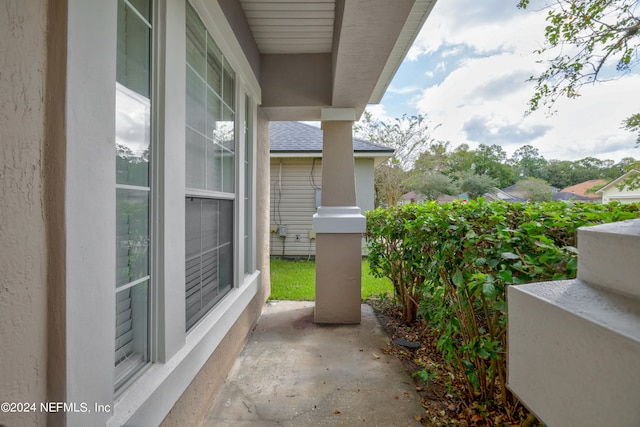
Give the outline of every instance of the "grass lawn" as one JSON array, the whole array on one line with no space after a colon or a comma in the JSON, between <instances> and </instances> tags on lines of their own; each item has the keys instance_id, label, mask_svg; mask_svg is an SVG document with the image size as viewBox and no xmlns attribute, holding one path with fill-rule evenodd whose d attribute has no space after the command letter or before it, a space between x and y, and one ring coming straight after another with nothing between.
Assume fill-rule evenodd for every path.
<instances>
[{"instance_id":1,"label":"grass lawn","mask_svg":"<svg viewBox=\"0 0 640 427\"><path fill-rule=\"evenodd\" d=\"M315 262L303 260L293 261L272 258L270 262L271 274L271 294L270 299L275 300L302 300L313 301L315 298ZM363 259L362 266L362 299L364 300L373 295L376 296L385 293L393 294L393 286L387 278L378 278L373 276L370 272L368 262Z\"/></svg>"}]
</instances>

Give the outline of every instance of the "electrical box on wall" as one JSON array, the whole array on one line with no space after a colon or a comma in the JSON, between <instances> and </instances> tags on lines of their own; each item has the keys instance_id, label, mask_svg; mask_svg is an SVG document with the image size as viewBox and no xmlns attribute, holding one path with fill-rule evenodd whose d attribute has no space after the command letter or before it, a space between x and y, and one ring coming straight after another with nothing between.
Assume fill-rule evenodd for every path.
<instances>
[{"instance_id":1,"label":"electrical box on wall","mask_svg":"<svg viewBox=\"0 0 640 427\"><path fill-rule=\"evenodd\" d=\"M286 237L288 231L288 227L285 225L281 225L280 227L279 225L278 233L280 237Z\"/></svg>"}]
</instances>

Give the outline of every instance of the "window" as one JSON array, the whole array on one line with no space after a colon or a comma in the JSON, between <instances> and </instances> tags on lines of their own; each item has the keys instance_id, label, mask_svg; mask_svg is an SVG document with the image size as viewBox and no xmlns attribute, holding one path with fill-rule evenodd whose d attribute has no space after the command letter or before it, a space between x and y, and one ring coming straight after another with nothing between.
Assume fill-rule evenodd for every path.
<instances>
[{"instance_id":1,"label":"window","mask_svg":"<svg viewBox=\"0 0 640 427\"><path fill-rule=\"evenodd\" d=\"M150 21L151 5L149 0L118 0L117 31L116 134L116 282L115 287L116 309L115 362L115 389L119 388L150 360L149 347L149 306L151 278L150 271L150 192L151 112L151 52L152 26Z\"/></svg>"},{"instance_id":2,"label":"window","mask_svg":"<svg viewBox=\"0 0 640 427\"><path fill-rule=\"evenodd\" d=\"M233 287L233 201L190 197L186 201L186 307L187 331Z\"/></svg>"},{"instance_id":3,"label":"window","mask_svg":"<svg viewBox=\"0 0 640 427\"><path fill-rule=\"evenodd\" d=\"M187 2L186 37L186 247L186 329L188 330L214 306L233 286L234 245L235 161L235 75L216 44L193 8Z\"/></svg>"}]
</instances>

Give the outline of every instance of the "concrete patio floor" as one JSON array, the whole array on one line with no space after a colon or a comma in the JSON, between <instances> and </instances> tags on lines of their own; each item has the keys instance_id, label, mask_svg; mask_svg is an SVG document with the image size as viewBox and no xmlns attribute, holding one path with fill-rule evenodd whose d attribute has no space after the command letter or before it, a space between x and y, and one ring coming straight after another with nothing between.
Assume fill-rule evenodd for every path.
<instances>
[{"instance_id":1,"label":"concrete patio floor","mask_svg":"<svg viewBox=\"0 0 640 427\"><path fill-rule=\"evenodd\" d=\"M202 425L206 427L221 426L297 426L421 426L415 418L425 413L419 402L412 380L397 358L381 353L388 340L370 306L362 304L362 322L358 325L318 325L313 322L313 302L299 302L284 301L268 303L256 327L211 408L209 414Z\"/></svg>"}]
</instances>

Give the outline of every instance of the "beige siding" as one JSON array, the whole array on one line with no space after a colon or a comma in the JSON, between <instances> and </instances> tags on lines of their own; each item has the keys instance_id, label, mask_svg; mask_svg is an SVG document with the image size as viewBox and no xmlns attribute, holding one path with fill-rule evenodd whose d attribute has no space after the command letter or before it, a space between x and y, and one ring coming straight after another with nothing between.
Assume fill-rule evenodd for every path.
<instances>
[{"instance_id":1,"label":"beige siding","mask_svg":"<svg viewBox=\"0 0 640 427\"><path fill-rule=\"evenodd\" d=\"M315 239L310 239L309 234L312 229L312 218L316 211L316 189L321 187L321 179L322 162L320 158L316 158L315 165L312 158L271 158L271 189L270 187L271 204L270 217L271 231L270 236L271 256L300 257L315 256ZM374 208L373 158L355 159L356 189L356 202L363 212ZM278 232L280 226L287 226L287 234L283 241Z\"/></svg>"},{"instance_id":2,"label":"beige siding","mask_svg":"<svg viewBox=\"0 0 640 427\"><path fill-rule=\"evenodd\" d=\"M356 195L357 204L363 212L374 209L375 205L374 195L375 191L374 186L375 181L374 176L374 158L355 158L355 173Z\"/></svg>"},{"instance_id":3,"label":"beige siding","mask_svg":"<svg viewBox=\"0 0 640 427\"><path fill-rule=\"evenodd\" d=\"M317 158L314 166L313 159L304 158L271 159L271 210L270 214L271 232L271 256L306 256L315 254L315 239L309 239L309 233L312 229L312 218L316 211L316 190L313 185L320 189L321 181L321 160ZM284 239L279 236L277 229L281 226L287 226L287 234Z\"/></svg>"},{"instance_id":4,"label":"beige siding","mask_svg":"<svg viewBox=\"0 0 640 427\"><path fill-rule=\"evenodd\" d=\"M620 190L615 186L611 186L611 187L602 192L602 199L603 203L617 201L623 204L635 203L640 202L640 190L636 189L632 190L624 189L626 190Z\"/></svg>"}]
</instances>

